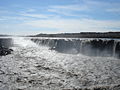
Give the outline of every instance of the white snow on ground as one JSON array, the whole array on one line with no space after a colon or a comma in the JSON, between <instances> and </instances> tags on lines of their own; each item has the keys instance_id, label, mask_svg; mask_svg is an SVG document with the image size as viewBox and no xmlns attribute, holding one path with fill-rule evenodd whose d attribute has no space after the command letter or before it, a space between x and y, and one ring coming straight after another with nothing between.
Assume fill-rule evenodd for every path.
<instances>
[{"instance_id":1,"label":"white snow on ground","mask_svg":"<svg viewBox=\"0 0 120 90\"><path fill-rule=\"evenodd\" d=\"M120 84L120 59L113 58L109 57L92 57L86 56L79 54L75 54L77 55L59 53L53 50L49 50L49 48L47 47L42 46L38 46L30 41L25 41L21 38L19 39L14 39L14 43L15 41L17 45L18 46L14 47L13 46L14 52L10 55L0 57L0 90L56 90L69 89L96 86Z\"/></svg>"}]
</instances>

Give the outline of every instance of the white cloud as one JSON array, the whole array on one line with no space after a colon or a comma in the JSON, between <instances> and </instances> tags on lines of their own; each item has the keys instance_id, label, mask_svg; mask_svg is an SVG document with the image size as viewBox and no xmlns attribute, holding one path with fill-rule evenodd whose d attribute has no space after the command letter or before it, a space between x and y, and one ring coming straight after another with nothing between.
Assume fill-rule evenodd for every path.
<instances>
[{"instance_id":1,"label":"white cloud","mask_svg":"<svg viewBox=\"0 0 120 90\"><path fill-rule=\"evenodd\" d=\"M48 9L49 12L54 12L55 13L64 15L69 16L79 16L77 15L73 12L86 11L84 10L89 10L87 6L86 5L82 6L84 5L80 5L76 4L77 5L62 5L54 6L50 6Z\"/></svg>"},{"instance_id":2,"label":"white cloud","mask_svg":"<svg viewBox=\"0 0 120 90\"><path fill-rule=\"evenodd\" d=\"M37 10L35 9L28 9L27 12L35 12Z\"/></svg>"},{"instance_id":3,"label":"white cloud","mask_svg":"<svg viewBox=\"0 0 120 90\"><path fill-rule=\"evenodd\" d=\"M27 21L31 20L32 20L32 19L28 17L18 16L1 16L0 19L2 21L6 21L14 22L15 21L16 23L16 19L18 21L24 21L29 20ZM11 20L12 20L13 21L11 21Z\"/></svg>"},{"instance_id":4,"label":"white cloud","mask_svg":"<svg viewBox=\"0 0 120 90\"><path fill-rule=\"evenodd\" d=\"M88 18L94 17L98 19L102 19L102 17L100 16L104 13L103 19L106 17L107 20L107 16L104 14L108 14L108 12L115 13L120 13L120 3L111 3L106 1L94 0L83 0L85 2L80 2L81 0L75 0L79 3L67 5L62 5L58 4L58 5L43 7L45 6L39 6L43 8L35 8L29 7L31 8L26 8L19 6L19 7L16 12L15 10L8 11L2 8L0 8L0 15L1 13L0 21L4 21L6 20L5 24L3 25L0 24L1 30L4 30L0 32L2 32L5 30L7 31L5 32L12 30L16 30L16 33L23 33L21 32L32 33L40 32L45 33L54 33L71 32L80 32L87 31L85 32L93 31L97 32L102 31L102 32L107 31L112 31L112 29L119 29L120 27L120 21L105 20L101 20L87 19ZM66 16L75 16L73 17L68 17ZM13 25L10 25L10 23L13 23ZM9 27L7 29L7 23ZM96 15L100 13L101 15ZM38 13L41 12L40 14ZM90 14L93 13L95 14ZM19 24L21 25L16 25ZM33 31L36 30L38 31ZM112 17L114 17L113 15ZM111 19L110 17L109 19ZM42 29L44 30L41 30ZM52 30L53 29L55 30Z\"/></svg>"},{"instance_id":5,"label":"white cloud","mask_svg":"<svg viewBox=\"0 0 120 90\"><path fill-rule=\"evenodd\" d=\"M112 13L117 12L117 13L120 12L120 2L117 2L113 0L114 1L109 1L105 0L107 1L102 0L104 1L98 0L83 0L85 5L89 8L89 10L93 12L96 11L100 11L101 13L110 12ZM103 12L104 11L106 12Z\"/></svg>"},{"instance_id":6,"label":"white cloud","mask_svg":"<svg viewBox=\"0 0 120 90\"><path fill-rule=\"evenodd\" d=\"M105 10L108 12L115 13L120 13L120 8L110 8Z\"/></svg>"},{"instance_id":7,"label":"white cloud","mask_svg":"<svg viewBox=\"0 0 120 90\"><path fill-rule=\"evenodd\" d=\"M93 0L83 0L83 2L82 2L79 0L80 1L76 1L79 3L68 5L61 5L49 6L48 11L51 12L56 13L61 15L70 16L80 16L81 12L89 12L87 13L92 12L98 12L99 11L101 13L110 12L114 12L112 13L117 12L117 13L120 12L120 3L112 2L113 3L105 1ZM77 11L77 15L76 13Z\"/></svg>"},{"instance_id":8,"label":"white cloud","mask_svg":"<svg viewBox=\"0 0 120 90\"><path fill-rule=\"evenodd\" d=\"M20 15L30 17L37 18L49 18L49 15L39 14L30 14L24 13L26 14L22 14Z\"/></svg>"},{"instance_id":9,"label":"white cloud","mask_svg":"<svg viewBox=\"0 0 120 90\"><path fill-rule=\"evenodd\" d=\"M78 11L82 11L88 9L88 7L86 6L81 5L77 4L73 5L64 5L52 6L49 8L56 9L60 9L69 10Z\"/></svg>"},{"instance_id":10,"label":"white cloud","mask_svg":"<svg viewBox=\"0 0 120 90\"><path fill-rule=\"evenodd\" d=\"M85 32L93 31L98 32L102 31L102 32L106 31L110 31L110 28L120 28L120 21L102 21L98 20L86 19L50 19L48 20L39 20L23 23L26 25L39 28L50 28L57 29L59 34L59 32L80 32L87 31Z\"/></svg>"}]
</instances>

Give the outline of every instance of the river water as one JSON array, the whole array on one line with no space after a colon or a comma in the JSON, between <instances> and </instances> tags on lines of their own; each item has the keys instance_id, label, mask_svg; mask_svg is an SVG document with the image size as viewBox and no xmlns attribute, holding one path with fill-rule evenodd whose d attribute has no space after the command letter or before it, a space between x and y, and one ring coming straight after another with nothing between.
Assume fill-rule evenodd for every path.
<instances>
[{"instance_id":1,"label":"river water","mask_svg":"<svg viewBox=\"0 0 120 90\"><path fill-rule=\"evenodd\" d=\"M88 54L88 52L84 52L85 49L92 53L93 48L89 50L84 48L86 48L86 44L84 44L86 42L91 40L87 39L84 39L85 42L79 47L83 46L81 51L80 52L81 48L78 49L76 45L80 46L79 45L75 43L76 41L72 39L56 39L50 38L52 39L46 38L34 38L16 37L12 37L12 43L14 43L10 46L14 51L10 54L6 56L1 56L0 59L0 90L120 90L120 59L116 57L114 57L117 50L116 47L116 43L111 46L113 47L109 52L107 51L100 51L101 48L96 50L98 53L93 55L93 54ZM74 42L75 49L73 46L72 43L69 43L66 41L74 41ZM102 54L98 55L100 52L106 54L106 56ZM93 49L93 53L97 52ZM68 44L71 44L72 46L69 46ZM77 40L79 42L80 42L78 38ZM65 45L67 43L66 47ZM90 44L88 43L90 47ZM71 51L70 49L72 47ZM72 53L71 52L72 49Z\"/></svg>"}]
</instances>

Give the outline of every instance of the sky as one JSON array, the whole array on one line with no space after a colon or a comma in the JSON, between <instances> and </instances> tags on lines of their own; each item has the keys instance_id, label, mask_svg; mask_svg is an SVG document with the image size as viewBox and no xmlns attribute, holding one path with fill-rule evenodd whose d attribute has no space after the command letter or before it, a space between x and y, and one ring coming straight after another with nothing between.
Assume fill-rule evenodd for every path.
<instances>
[{"instance_id":1,"label":"sky","mask_svg":"<svg viewBox=\"0 0 120 90\"><path fill-rule=\"evenodd\" d=\"M70 33L89 32L119 32L120 30L120 0L0 0L0 34L4 34L21 35L29 35L43 33Z\"/></svg>"}]
</instances>

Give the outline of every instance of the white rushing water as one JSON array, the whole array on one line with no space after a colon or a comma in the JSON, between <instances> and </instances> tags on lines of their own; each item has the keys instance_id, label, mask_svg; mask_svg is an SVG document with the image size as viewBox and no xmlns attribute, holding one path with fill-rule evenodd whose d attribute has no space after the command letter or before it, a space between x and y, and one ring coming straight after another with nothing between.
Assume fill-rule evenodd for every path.
<instances>
[{"instance_id":1,"label":"white rushing water","mask_svg":"<svg viewBox=\"0 0 120 90\"><path fill-rule=\"evenodd\" d=\"M56 51L52 50L49 49L49 47L43 46L39 46L37 45L29 39L26 39L22 37L16 37L18 38L13 38L13 40L15 47L13 47L14 51L12 54L5 56L0 57L0 90L64 90L71 89L71 90L75 89L86 88L86 87L92 90L97 87L106 87L106 89L109 85L110 90L112 90L112 86L116 86L116 85L120 84L120 60L116 58L110 57L92 57L79 54L81 53L75 54L70 54L60 53ZM113 89L115 90L119 90L118 87L117 89Z\"/></svg>"}]
</instances>

